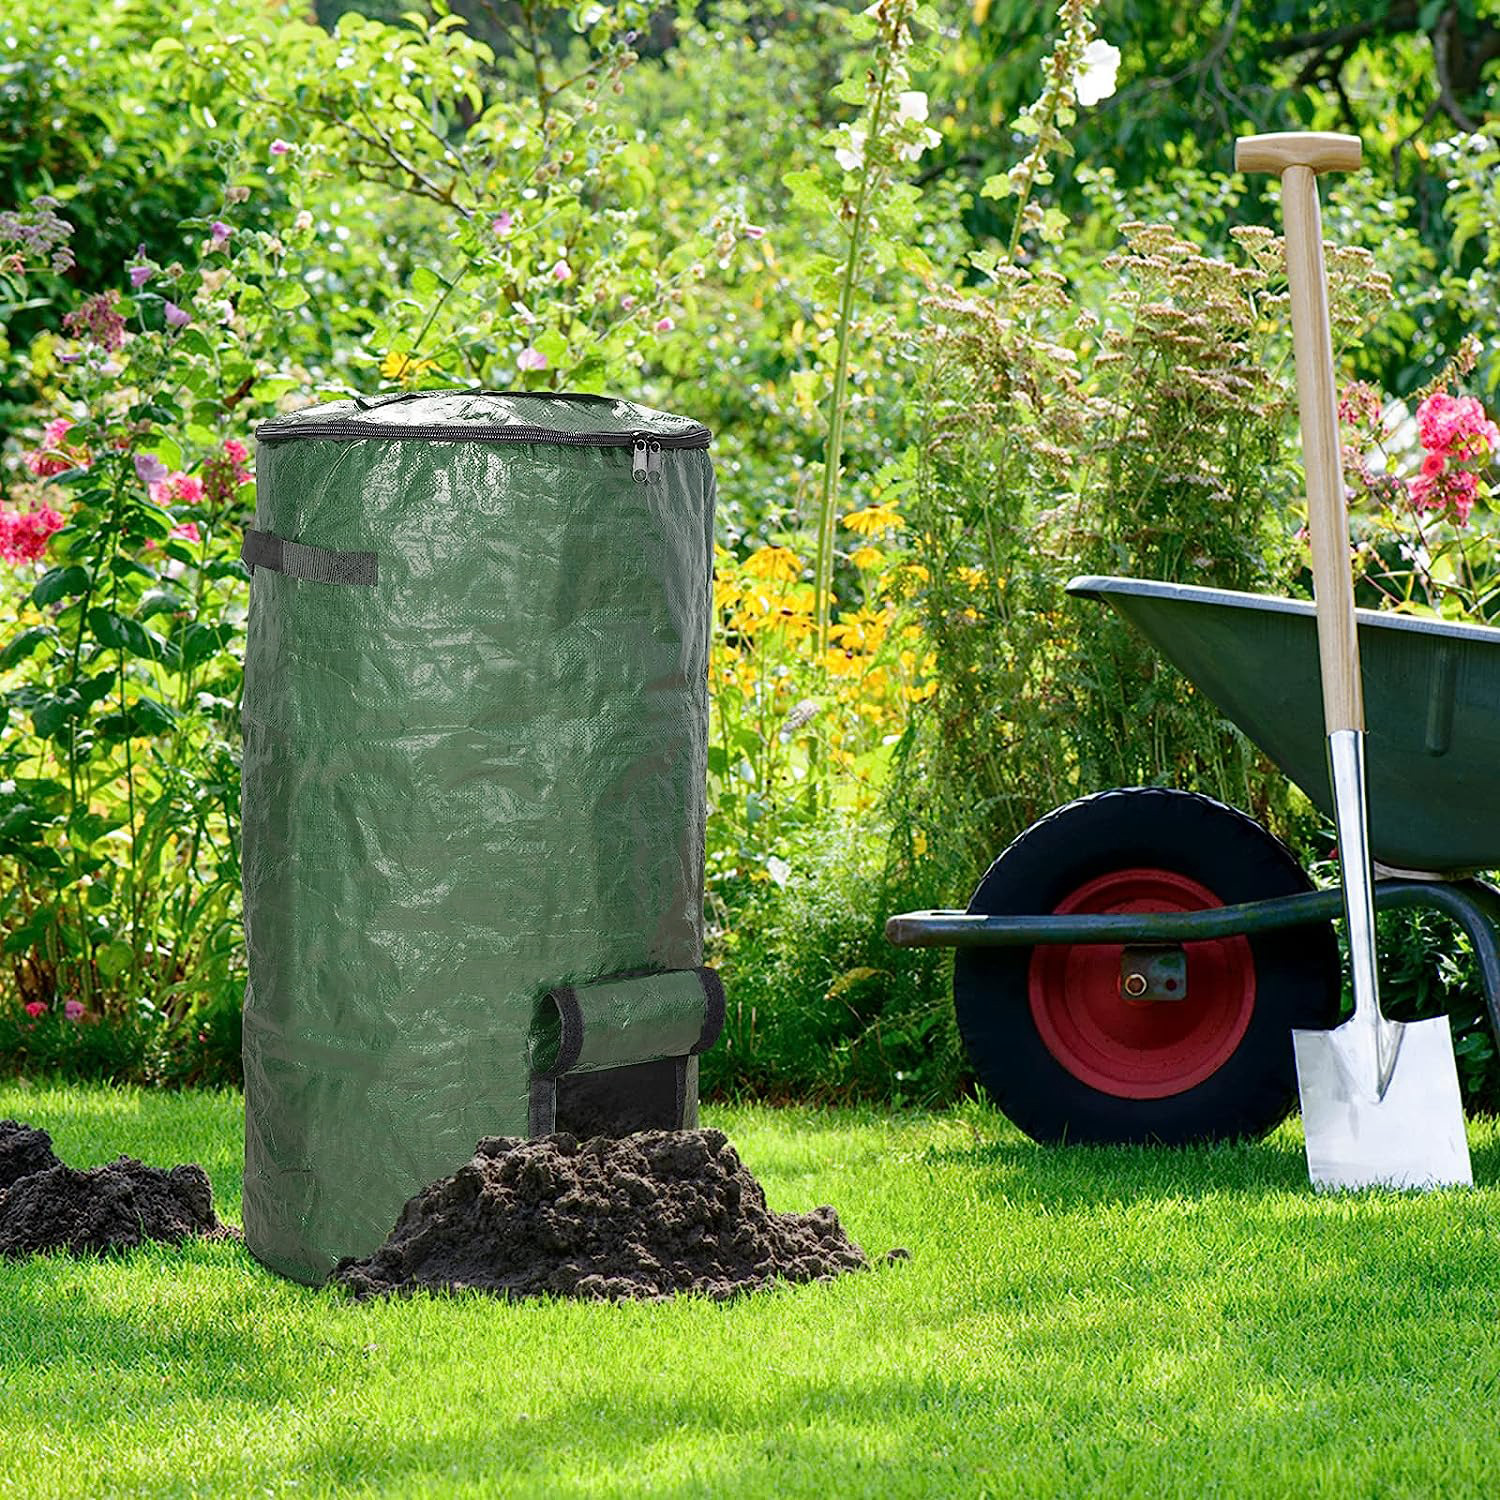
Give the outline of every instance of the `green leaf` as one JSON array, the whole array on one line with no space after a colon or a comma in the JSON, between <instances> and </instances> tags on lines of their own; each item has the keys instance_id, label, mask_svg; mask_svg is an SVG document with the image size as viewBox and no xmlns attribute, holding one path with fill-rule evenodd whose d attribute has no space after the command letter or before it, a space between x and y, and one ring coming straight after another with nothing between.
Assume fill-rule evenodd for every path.
<instances>
[{"instance_id":1,"label":"green leaf","mask_svg":"<svg viewBox=\"0 0 1500 1500\"><path fill-rule=\"evenodd\" d=\"M188 600L180 593L174 589L163 587L148 589L143 596L136 611L136 618L144 622L159 614L172 614L187 607Z\"/></svg>"},{"instance_id":2,"label":"green leaf","mask_svg":"<svg viewBox=\"0 0 1500 1500\"><path fill-rule=\"evenodd\" d=\"M795 206L808 209L815 213L832 215L833 205L824 185L823 177L816 170L802 169L783 174L782 181L790 193Z\"/></svg>"},{"instance_id":3,"label":"green leaf","mask_svg":"<svg viewBox=\"0 0 1500 1500\"><path fill-rule=\"evenodd\" d=\"M182 646L182 659L184 667L190 667L210 658L234 638L235 626L230 621L220 621L213 624L194 622L188 625L183 633Z\"/></svg>"},{"instance_id":4,"label":"green leaf","mask_svg":"<svg viewBox=\"0 0 1500 1500\"><path fill-rule=\"evenodd\" d=\"M39 606L50 605L65 597L78 597L88 592L90 577L89 570L79 565L49 569L36 584L31 595L33 603Z\"/></svg>"},{"instance_id":5,"label":"green leaf","mask_svg":"<svg viewBox=\"0 0 1500 1500\"><path fill-rule=\"evenodd\" d=\"M557 367L564 362L569 346L564 335L556 329L548 329L534 340L534 347L547 357L550 365Z\"/></svg>"},{"instance_id":6,"label":"green leaf","mask_svg":"<svg viewBox=\"0 0 1500 1500\"><path fill-rule=\"evenodd\" d=\"M252 396L258 401L271 402L297 388L303 383L295 377L282 375L270 375L258 380L252 389Z\"/></svg>"},{"instance_id":7,"label":"green leaf","mask_svg":"<svg viewBox=\"0 0 1500 1500\"><path fill-rule=\"evenodd\" d=\"M428 267L419 267L413 272L410 283L411 289L417 296L428 296L447 286L446 282Z\"/></svg>"},{"instance_id":8,"label":"green leaf","mask_svg":"<svg viewBox=\"0 0 1500 1500\"><path fill-rule=\"evenodd\" d=\"M129 969L134 959L134 951L129 944L115 939L95 951L94 957L96 966L106 979L115 979Z\"/></svg>"},{"instance_id":9,"label":"green leaf","mask_svg":"<svg viewBox=\"0 0 1500 1500\"><path fill-rule=\"evenodd\" d=\"M178 716L165 705L150 697L142 697L129 704L124 711L102 716L97 720L95 726L99 734L111 740L151 738L174 727Z\"/></svg>"},{"instance_id":10,"label":"green leaf","mask_svg":"<svg viewBox=\"0 0 1500 1500\"><path fill-rule=\"evenodd\" d=\"M95 638L101 645L120 649L133 656L148 660L176 664L180 659L180 652L163 637L135 620L124 617L107 608L97 607L89 610L88 623Z\"/></svg>"},{"instance_id":11,"label":"green leaf","mask_svg":"<svg viewBox=\"0 0 1500 1500\"><path fill-rule=\"evenodd\" d=\"M271 304L280 311L292 310L308 302L308 290L301 282L293 280L283 280L276 285L270 297Z\"/></svg>"},{"instance_id":12,"label":"green leaf","mask_svg":"<svg viewBox=\"0 0 1500 1500\"><path fill-rule=\"evenodd\" d=\"M55 627L48 625L29 627L12 639L0 653L0 668L9 668L30 657L45 643L57 635Z\"/></svg>"}]
</instances>

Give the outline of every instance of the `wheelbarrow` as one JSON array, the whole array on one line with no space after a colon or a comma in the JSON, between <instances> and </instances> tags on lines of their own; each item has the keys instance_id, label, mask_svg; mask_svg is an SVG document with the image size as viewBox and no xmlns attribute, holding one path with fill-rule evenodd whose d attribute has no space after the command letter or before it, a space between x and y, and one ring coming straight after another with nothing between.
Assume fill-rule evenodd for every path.
<instances>
[{"instance_id":1,"label":"wheelbarrow","mask_svg":"<svg viewBox=\"0 0 1500 1500\"><path fill-rule=\"evenodd\" d=\"M1343 908L1339 889L1318 890L1286 845L1246 814L1199 794L1152 786L1105 791L1074 801L1041 819L998 855L964 910L913 911L889 918L885 934L897 946L955 947L954 998L960 1032L974 1071L999 1108L1028 1135L1043 1142L1174 1143L1263 1135L1288 1114L1298 1098L1291 1032L1333 1027L1339 1018L1342 984L1334 921ZM1368 717L1367 773L1377 909L1433 909L1455 920L1474 948L1492 1026L1500 1037L1500 892L1475 876L1500 864L1500 629L1360 610L1357 625ZM1315 610L1309 602L1178 584L1094 576L1074 578L1069 593L1108 604L1215 703L1327 816L1334 808L1321 713Z\"/></svg>"}]
</instances>

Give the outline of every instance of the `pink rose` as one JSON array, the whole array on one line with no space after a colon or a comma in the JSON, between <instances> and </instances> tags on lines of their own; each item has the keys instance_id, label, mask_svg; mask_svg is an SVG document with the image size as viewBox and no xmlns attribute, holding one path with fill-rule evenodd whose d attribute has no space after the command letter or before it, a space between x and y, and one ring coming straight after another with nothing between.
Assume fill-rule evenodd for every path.
<instances>
[{"instance_id":1,"label":"pink rose","mask_svg":"<svg viewBox=\"0 0 1500 1500\"><path fill-rule=\"evenodd\" d=\"M66 1017L69 1021L78 1022L84 1017L85 1009L83 1003L75 999L69 999L65 1004L64 1009Z\"/></svg>"},{"instance_id":2,"label":"pink rose","mask_svg":"<svg viewBox=\"0 0 1500 1500\"><path fill-rule=\"evenodd\" d=\"M27 1002L24 1008L28 1015L33 1018L38 1018L46 1013L48 1009L46 1003L39 1001Z\"/></svg>"}]
</instances>

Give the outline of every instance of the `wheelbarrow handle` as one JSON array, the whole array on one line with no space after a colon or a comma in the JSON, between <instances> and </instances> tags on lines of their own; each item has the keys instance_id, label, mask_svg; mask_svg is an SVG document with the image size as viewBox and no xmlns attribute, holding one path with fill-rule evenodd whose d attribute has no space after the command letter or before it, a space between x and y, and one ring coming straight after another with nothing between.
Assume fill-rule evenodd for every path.
<instances>
[{"instance_id":1,"label":"wheelbarrow handle","mask_svg":"<svg viewBox=\"0 0 1500 1500\"><path fill-rule=\"evenodd\" d=\"M1240 170L1276 173L1281 178L1287 265L1314 585L1316 598L1326 733L1365 728L1349 550L1350 531L1343 479L1317 177L1320 171L1357 168L1362 150L1359 137L1327 133L1289 132L1241 138L1236 144L1235 161Z\"/></svg>"}]
</instances>

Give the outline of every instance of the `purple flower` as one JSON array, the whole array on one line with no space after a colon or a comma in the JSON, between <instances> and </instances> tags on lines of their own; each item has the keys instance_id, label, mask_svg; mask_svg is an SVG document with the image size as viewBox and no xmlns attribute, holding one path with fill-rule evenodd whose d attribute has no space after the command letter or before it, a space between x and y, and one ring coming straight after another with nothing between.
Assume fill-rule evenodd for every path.
<instances>
[{"instance_id":1,"label":"purple flower","mask_svg":"<svg viewBox=\"0 0 1500 1500\"><path fill-rule=\"evenodd\" d=\"M148 265L134 265L129 268L129 278L133 288L138 289L145 285L153 277L154 269Z\"/></svg>"},{"instance_id":2,"label":"purple flower","mask_svg":"<svg viewBox=\"0 0 1500 1500\"><path fill-rule=\"evenodd\" d=\"M65 1002L64 1010L67 1019L75 1023L81 1020L85 1013L85 1008L82 1002L75 999L70 999Z\"/></svg>"},{"instance_id":3,"label":"purple flower","mask_svg":"<svg viewBox=\"0 0 1500 1500\"><path fill-rule=\"evenodd\" d=\"M227 244L232 232L231 227L221 221L215 221L211 226L211 248L215 250L222 250Z\"/></svg>"},{"instance_id":4,"label":"purple flower","mask_svg":"<svg viewBox=\"0 0 1500 1500\"><path fill-rule=\"evenodd\" d=\"M134 456L134 467L141 482L148 486L164 481L168 473L166 466L153 454L139 453Z\"/></svg>"},{"instance_id":5,"label":"purple flower","mask_svg":"<svg viewBox=\"0 0 1500 1500\"><path fill-rule=\"evenodd\" d=\"M186 326L191 320L190 314L168 299L164 305L165 320L168 326L178 328Z\"/></svg>"},{"instance_id":6,"label":"purple flower","mask_svg":"<svg viewBox=\"0 0 1500 1500\"><path fill-rule=\"evenodd\" d=\"M746 223L743 228L743 235L746 240L757 241L764 237L766 232L765 227Z\"/></svg>"},{"instance_id":7,"label":"purple flower","mask_svg":"<svg viewBox=\"0 0 1500 1500\"><path fill-rule=\"evenodd\" d=\"M277 138L270 143L269 151L272 156L282 156L288 153L292 150L291 144L283 139Z\"/></svg>"},{"instance_id":8,"label":"purple flower","mask_svg":"<svg viewBox=\"0 0 1500 1500\"><path fill-rule=\"evenodd\" d=\"M541 370L547 368L548 364L547 356L533 346L529 346L518 355L517 364L519 369L525 371Z\"/></svg>"}]
</instances>

